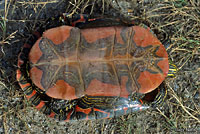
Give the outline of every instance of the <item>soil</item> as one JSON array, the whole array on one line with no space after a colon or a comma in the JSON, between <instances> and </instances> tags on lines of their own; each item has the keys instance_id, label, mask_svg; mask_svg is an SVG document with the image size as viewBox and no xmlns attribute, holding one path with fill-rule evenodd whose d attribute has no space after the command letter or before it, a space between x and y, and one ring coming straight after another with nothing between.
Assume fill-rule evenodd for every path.
<instances>
[{"instance_id":1,"label":"soil","mask_svg":"<svg viewBox=\"0 0 200 134\"><path fill-rule=\"evenodd\" d=\"M97 134L144 133L174 133L183 132L200 133L200 45L200 2L197 0L169 0L165 1L161 0L59 0L54 0L50 1L46 0L0 0L0 88L0 134L31 133L31 134L56 133L68 133L72 134L91 133ZM89 14L92 16L109 16L114 18L118 18L130 21L134 20L138 24L143 23L150 27L157 35L160 40L164 42L166 38L171 45L168 50L170 59L176 64L179 69L175 78L166 79L166 83L168 88L168 94L166 102L160 107L156 109L152 109L115 118L90 121L82 121L71 123L58 121L47 117L35 109L26 99L16 80L17 58L20 51L23 45L31 34L40 27L45 28L47 20L65 12L72 14L81 14L79 13Z\"/></svg>"}]
</instances>

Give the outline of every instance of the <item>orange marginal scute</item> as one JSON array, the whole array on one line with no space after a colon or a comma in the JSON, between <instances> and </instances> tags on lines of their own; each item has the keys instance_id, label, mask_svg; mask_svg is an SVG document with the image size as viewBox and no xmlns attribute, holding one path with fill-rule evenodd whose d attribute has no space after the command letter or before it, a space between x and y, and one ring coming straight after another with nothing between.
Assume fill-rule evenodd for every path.
<instances>
[{"instance_id":1,"label":"orange marginal scute","mask_svg":"<svg viewBox=\"0 0 200 134\"><path fill-rule=\"evenodd\" d=\"M46 104L42 101L40 101L40 103L35 107L39 110Z\"/></svg>"},{"instance_id":2,"label":"orange marginal scute","mask_svg":"<svg viewBox=\"0 0 200 134\"><path fill-rule=\"evenodd\" d=\"M51 112L50 115L47 115L52 118L55 116L55 112Z\"/></svg>"},{"instance_id":3,"label":"orange marginal scute","mask_svg":"<svg viewBox=\"0 0 200 134\"><path fill-rule=\"evenodd\" d=\"M26 97L28 100L33 97L36 93L36 91L34 89L30 95L26 95Z\"/></svg>"}]
</instances>

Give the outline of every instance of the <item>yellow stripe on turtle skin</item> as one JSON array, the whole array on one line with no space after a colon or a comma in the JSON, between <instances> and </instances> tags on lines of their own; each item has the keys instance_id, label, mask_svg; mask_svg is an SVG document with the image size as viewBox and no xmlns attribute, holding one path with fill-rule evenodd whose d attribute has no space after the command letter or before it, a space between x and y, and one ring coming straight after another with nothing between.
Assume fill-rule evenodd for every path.
<instances>
[{"instance_id":1,"label":"yellow stripe on turtle skin","mask_svg":"<svg viewBox=\"0 0 200 134\"><path fill-rule=\"evenodd\" d=\"M169 61L169 69L167 77L172 78L174 78L176 73L177 73L177 69L178 70L175 64L172 63L172 61Z\"/></svg>"},{"instance_id":2,"label":"yellow stripe on turtle skin","mask_svg":"<svg viewBox=\"0 0 200 134\"><path fill-rule=\"evenodd\" d=\"M38 96L37 92L28 100L32 102L32 105L33 103L36 107L38 105L41 100L39 94Z\"/></svg>"},{"instance_id":3,"label":"yellow stripe on turtle skin","mask_svg":"<svg viewBox=\"0 0 200 134\"><path fill-rule=\"evenodd\" d=\"M69 105L65 107L65 110L68 111L72 109L74 105L75 106L76 105L75 102L69 102ZM61 112L63 112L62 108L60 111Z\"/></svg>"},{"instance_id":4,"label":"yellow stripe on turtle skin","mask_svg":"<svg viewBox=\"0 0 200 134\"><path fill-rule=\"evenodd\" d=\"M47 114L48 116L51 112L51 109L45 105L39 110L42 112Z\"/></svg>"},{"instance_id":5,"label":"yellow stripe on turtle skin","mask_svg":"<svg viewBox=\"0 0 200 134\"><path fill-rule=\"evenodd\" d=\"M163 83L161 83L163 84L158 87L159 89L157 90L160 90L156 97L155 98L151 105L153 106L151 107L156 107L161 105L163 103L167 96L167 92L168 92L165 84Z\"/></svg>"},{"instance_id":6,"label":"yellow stripe on turtle skin","mask_svg":"<svg viewBox=\"0 0 200 134\"><path fill-rule=\"evenodd\" d=\"M23 88L23 90L25 94L25 95L29 95L32 94L33 91L32 86L28 86L28 87Z\"/></svg>"},{"instance_id":7,"label":"yellow stripe on turtle skin","mask_svg":"<svg viewBox=\"0 0 200 134\"><path fill-rule=\"evenodd\" d=\"M41 100L39 96L37 95L33 101L31 102L34 104L38 105L39 104Z\"/></svg>"},{"instance_id":8,"label":"yellow stripe on turtle skin","mask_svg":"<svg viewBox=\"0 0 200 134\"><path fill-rule=\"evenodd\" d=\"M30 68L28 63L27 65L26 63L25 69L26 67L26 73L28 78L30 78L29 69Z\"/></svg>"}]
</instances>

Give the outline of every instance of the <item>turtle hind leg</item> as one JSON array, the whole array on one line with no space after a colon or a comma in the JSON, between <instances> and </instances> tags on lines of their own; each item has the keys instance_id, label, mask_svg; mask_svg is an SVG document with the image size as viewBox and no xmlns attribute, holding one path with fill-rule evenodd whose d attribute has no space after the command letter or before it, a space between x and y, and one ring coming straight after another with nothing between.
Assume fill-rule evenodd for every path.
<instances>
[{"instance_id":1,"label":"turtle hind leg","mask_svg":"<svg viewBox=\"0 0 200 134\"><path fill-rule=\"evenodd\" d=\"M164 82L160 84L160 86L151 92L146 94L145 95L141 100L144 104L148 105L154 108L159 106L163 103L166 98L167 94L167 89L165 84Z\"/></svg>"},{"instance_id":2,"label":"turtle hind leg","mask_svg":"<svg viewBox=\"0 0 200 134\"><path fill-rule=\"evenodd\" d=\"M166 85L164 82L162 83L161 84L157 89L159 91L154 100L151 104L152 107L154 108L159 106L163 104L164 100L165 100L167 95L167 90Z\"/></svg>"}]
</instances>

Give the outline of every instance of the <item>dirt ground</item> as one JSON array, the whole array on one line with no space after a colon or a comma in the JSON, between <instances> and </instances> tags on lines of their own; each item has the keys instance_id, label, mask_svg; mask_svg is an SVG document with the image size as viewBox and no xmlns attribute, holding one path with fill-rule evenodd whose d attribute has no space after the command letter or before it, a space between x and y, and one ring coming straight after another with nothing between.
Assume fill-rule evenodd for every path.
<instances>
[{"instance_id":1,"label":"dirt ground","mask_svg":"<svg viewBox=\"0 0 200 134\"><path fill-rule=\"evenodd\" d=\"M87 133L102 134L114 134L153 133L200 133L200 0L0 0L0 134L21 134L25 133L50 134L58 134L62 133L77 134ZM37 29L38 24L43 25L48 18L56 16L64 12L74 14L83 13L92 15L109 16L117 18L122 18L126 20L135 20L146 24L155 32L160 40L164 40L163 35L168 35L171 41L171 45L168 50L169 56L178 68L178 72L175 78L166 79L168 91L167 99L162 106L156 109L151 109L138 113L134 113L116 118L91 121L81 121L73 123L61 122L48 118L37 110L28 102L16 81L17 57L23 45L33 30Z\"/></svg>"}]
</instances>

